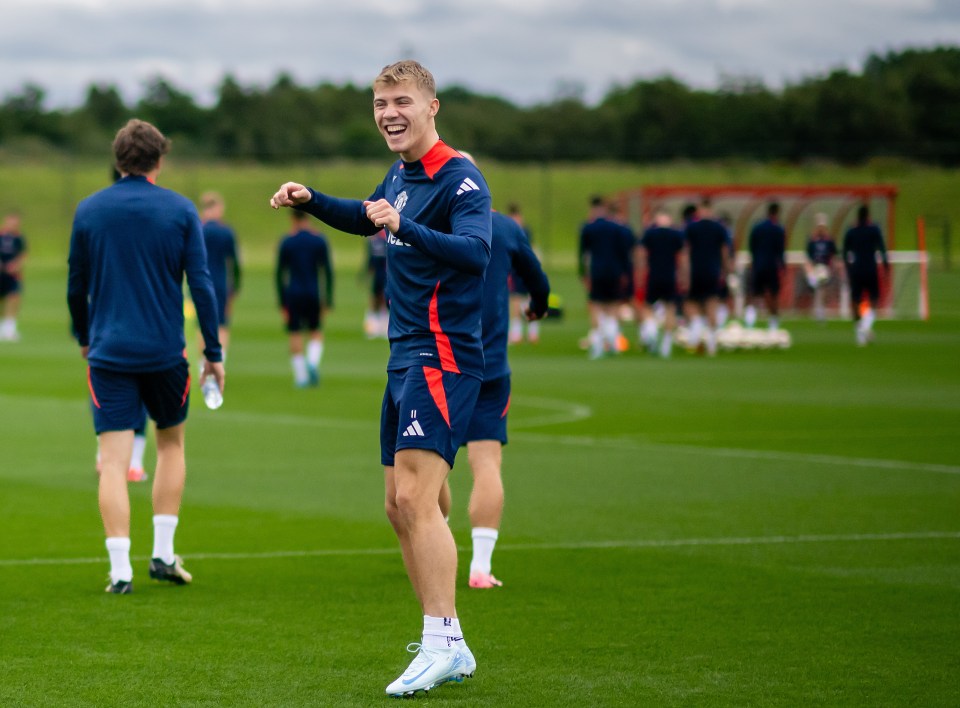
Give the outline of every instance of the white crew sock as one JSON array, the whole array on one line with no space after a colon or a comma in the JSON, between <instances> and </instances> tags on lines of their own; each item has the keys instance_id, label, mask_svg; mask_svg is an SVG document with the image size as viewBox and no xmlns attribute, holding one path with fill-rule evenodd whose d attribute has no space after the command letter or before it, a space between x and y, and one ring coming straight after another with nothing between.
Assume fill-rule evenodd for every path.
<instances>
[{"instance_id":1,"label":"white crew sock","mask_svg":"<svg viewBox=\"0 0 960 708\"><path fill-rule=\"evenodd\" d=\"M604 345L607 351L615 353L618 351L617 345L620 332L619 327L619 323L615 316L603 314L600 319L600 329Z\"/></svg>"},{"instance_id":2,"label":"white crew sock","mask_svg":"<svg viewBox=\"0 0 960 708\"><path fill-rule=\"evenodd\" d=\"M471 574L476 573L491 574L492 556L498 537L498 530L494 528L484 527L476 527L472 528L473 554L470 569Z\"/></svg>"},{"instance_id":3,"label":"white crew sock","mask_svg":"<svg viewBox=\"0 0 960 708\"><path fill-rule=\"evenodd\" d=\"M527 325L527 340L530 342L538 342L540 335L540 321L530 321Z\"/></svg>"},{"instance_id":4,"label":"white crew sock","mask_svg":"<svg viewBox=\"0 0 960 708\"><path fill-rule=\"evenodd\" d=\"M672 339L673 337L672 332L665 332L661 340L659 353L661 357L668 358L671 356L672 348Z\"/></svg>"},{"instance_id":5,"label":"white crew sock","mask_svg":"<svg viewBox=\"0 0 960 708\"><path fill-rule=\"evenodd\" d=\"M700 343L703 337L703 331L705 323L704 318L699 315L695 315L691 320L689 330L689 339L688 346L695 349Z\"/></svg>"},{"instance_id":6,"label":"white crew sock","mask_svg":"<svg viewBox=\"0 0 960 708\"><path fill-rule=\"evenodd\" d=\"M160 558L164 563L169 564L174 563L174 536L176 528L178 524L178 517L173 515L155 515L153 518L154 530L154 544L152 558Z\"/></svg>"},{"instance_id":7,"label":"white crew sock","mask_svg":"<svg viewBox=\"0 0 960 708\"><path fill-rule=\"evenodd\" d=\"M590 357L595 359L601 357L603 354L603 340L598 327L590 330L588 334L589 350Z\"/></svg>"},{"instance_id":8,"label":"white crew sock","mask_svg":"<svg viewBox=\"0 0 960 708\"><path fill-rule=\"evenodd\" d=\"M520 342L523 337L523 328L521 320L517 317L512 317L510 321L508 341L513 343Z\"/></svg>"},{"instance_id":9,"label":"white crew sock","mask_svg":"<svg viewBox=\"0 0 960 708\"><path fill-rule=\"evenodd\" d=\"M779 326L779 318L775 316L770 316L768 323L769 330L774 332L778 330Z\"/></svg>"},{"instance_id":10,"label":"white crew sock","mask_svg":"<svg viewBox=\"0 0 960 708\"><path fill-rule=\"evenodd\" d=\"M757 308L753 305L748 305L744 311L744 323L746 327L751 328L755 326L757 319Z\"/></svg>"},{"instance_id":11,"label":"white crew sock","mask_svg":"<svg viewBox=\"0 0 960 708\"><path fill-rule=\"evenodd\" d=\"M310 340L307 345L306 354L306 361L311 368L318 369L322 358L323 350L323 342L319 340Z\"/></svg>"},{"instance_id":12,"label":"white crew sock","mask_svg":"<svg viewBox=\"0 0 960 708\"><path fill-rule=\"evenodd\" d=\"M142 470L144 466L143 461L146 445L146 435L135 434L134 436L130 467L132 469Z\"/></svg>"},{"instance_id":13,"label":"white crew sock","mask_svg":"<svg viewBox=\"0 0 960 708\"><path fill-rule=\"evenodd\" d=\"M435 617L424 615L422 645L428 648L451 648L456 641L464 641L458 618L442 617Z\"/></svg>"},{"instance_id":14,"label":"white crew sock","mask_svg":"<svg viewBox=\"0 0 960 708\"><path fill-rule=\"evenodd\" d=\"M295 384L299 386L305 386L308 382L308 376L306 360L303 354L296 354L291 357L291 361L294 377Z\"/></svg>"},{"instance_id":15,"label":"white crew sock","mask_svg":"<svg viewBox=\"0 0 960 708\"><path fill-rule=\"evenodd\" d=\"M868 308L863 316L861 320L863 328L865 332L871 332L875 319L875 312L872 308Z\"/></svg>"},{"instance_id":16,"label":"white crew sock","mask_svg":"<svg viewBox=\"0 0 960 708\"><path fill-rule=\"evenodd\" d=\"M658 333L658 328L656 320L652 317L646 317L643 321L640 327L639 335L641 341L647 349L651 349L655 346Z\"/></svg>"},{"instance_id":17,"label":"white crew sock","mask_svg":"<svg viewBox=\"0 0 960 708\"><path fill-rule=\"evenodd\" d=\"M133 573L129 555L131 543L130 539L126 537L106 537L106 549L108 553L110 562L110 575L111 583L122 581L128 582L132 581Z\"/></svg>"},{"instance_id":18,"label":"white crew sock","mask_svg":"<svg viewBox=\"0 0 960 708\"><path fill-rule=\"evenodd\" d=\"M729 308L725 302L718 304L716 314L716 327L719 329L724 327L729 317Z\"/></svg>"}]
</instances>

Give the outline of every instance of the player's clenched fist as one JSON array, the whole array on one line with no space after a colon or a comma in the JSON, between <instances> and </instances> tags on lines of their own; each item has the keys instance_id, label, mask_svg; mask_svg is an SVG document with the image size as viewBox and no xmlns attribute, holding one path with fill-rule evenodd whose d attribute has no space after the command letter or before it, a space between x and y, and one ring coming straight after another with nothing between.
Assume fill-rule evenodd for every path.
<instances>
[{"instance_id":1,"label":"player's clenched fist","mask_svg":"<svg viewBox=\"0 0 960 708\"><path fill-rule=\"evenodd\" d=\"M382 227L395 234L399 230L400 220L399 212L385 199L381 199L376 201L365 201L363 204L366 211L367 218L374 223L375 226Z\"/></svg>"},{"instance_id":2,"label":"player's clenched fist","mask_svg":"<svg viewBox=\"0 0 960 708\"><path fill-rule=\"evenodd\" d=\"M305 203L311 199L311 191L306 187L298 183L288 182L283 184L270 200L270 206L275 209L282 207L290 207Z\"/></svg>"}]
</instances>

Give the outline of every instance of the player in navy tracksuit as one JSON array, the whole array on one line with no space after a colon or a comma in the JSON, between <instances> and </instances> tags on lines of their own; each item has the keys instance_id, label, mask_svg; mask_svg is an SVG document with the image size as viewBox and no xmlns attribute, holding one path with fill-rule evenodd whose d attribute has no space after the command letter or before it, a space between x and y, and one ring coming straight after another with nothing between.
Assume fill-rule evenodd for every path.
<instances>
[{"instance_id":1,"label":"player in navy tracksuit","mask_svg":"<svg viewBox=\"0 0 960 708\"><path fill-rule=\"evenodd\" d=\"M873 325L880 292L878 271L876 257L879 252L885 270L889 269L887 254L883 236L878 226L870 221L868 206L862 205L858 208L856 224L846 232L842 246L843 259L846 266L856 329L856 338L858 345L863 346L873 339ZM869 306L862 307L864 294L869 299Z\"/></svg>"},{"instance_id":2,"label":"player in navy tracksuit","mask_svg":"<svg viewBox=\"0 0 960 708\"><path fill-rule=\"evenodd\" d=\"M762 296L769 316L769 329L774 330L778 329L780 280L781 274L785 267L786 231L779 221L779 204L774 202L768 205L766 219L757 223L751 231L748 245L751 256L751 271L750 294L753 301L746 307L744 315L745 323L749 328L755 325L757 317L756 299Z\"/></svg>"},{"instance_id":3,"label":"player in navy tracksuit","mask_svg":"<svg viewBox=\"0 0 960 708\"><path fill-rule=\"evenodd\" d=\"M134 431L144 406L157 425L157 466L154 482L154 549L149 571L152 578L183 584L191 579L172 550L185 478L184 428L189 402L189 369L184 353L183 276L187 280L205 342L203 376L213 375L222 391L224 378L221 349L217 336L217 305L207 265L200 220L194 205L187 198L154 184L169 143L153 125L133 118L117 134L113 146L121 180L79 202L74 218L69 257L68 302L74 331L88 364L88 381L101 453L99 498L111 564L109 592L126 593L131 591L130 540L130 509L126 483Z\"/></svg>"},{"instance_id":4,"label":"player in navy tracksuit","mask_svg":"<svg viewBox=\"0 0 960 708\"><path fill-rule=\"evenodd\" d=\"M279 304L284 314L289 343L295 385L300 388L319 385L319 369L323 352L323 312L333 307L334 275L331 253L326 238L311 228L309 215L295 209L292 213L293 231L281 241L278 252L275 280ZM309 338L305 350L302 333L306 329ZM324 285L322 294L320 287L321 277Z\"/></svg>"},{"instance_id":5,"label":"player in navy tracksuit","mask_svg":"<svg viewBox=\"0 0 960 708\"><path fill-rule=\"evenodd\" d=\"M224 202L220 194L209 192L200 196L204 240L207 253L208 266L213 283L218 306L219 336L225 361L229 344L229 330L233 300L239 291L241 283L241 268L234 229L223 222Z\"/></svg>"},{"instance_id":6,"label":"player in navy tracksuit","mask_svg":"<svg viewBox=\"0 0 960 708\"><path fill-rule=\"evenodd\" d=\"M581 278L585 279L588 289L588 299L594 323L590 336L590 356L595 359L606 353L617 353L619 334L619 308L633 296L633 263L632 259L635 239L629 228L611 219L608 206L600 196L591 198L590 220L581 227L579 246L579 270Z\"/></svg>"},{"instance_id":7,"label":"player in navy tracksuit","mask_svg":"<svg viewBox=\"0 0 960 708\"><path fill-rule=\"evenodd\" d=\"M640 338L649 351L656 351L665 359L671 355L673 333L676 322L676 312L679 300L677 273L681 266L679 261L684 251L684 237L682 232L672 226L668 215L662 212L655 216L654 225L645 231L639 242L638 271L645 272L644 287L644 299L640 329ZM663 306L664 328L658 345L659 328L653 309L659 305Z\"/></svg>"},{"instance_id":8,"label":"player in navy tracksuit","mask_svg":"<svg viewBox=\"0 0 960 708\"><path fill-rule=\"evenodd\" d=\"M386 688L388 695L405 695L474 673L476 662L463 640L455 602L457 548L437 501L473 411L484 372L481 321L483 275L491 254L491 196L482 175L474 165L440 140L434 121L439 106L433 76L417 62L405 61L385 67L373 84L375 121L390 150L401 155L371 196L363 201L333 198L296 183L284 183L271 200L272 207L297 206L339 230L369 236L383 228L387 230L390 307L388 380L381 413L381 460L385 468L386 512L399 539L407 572L425 615L420 651L403 674Z\"/></svg>"},{"instance_id":9,"label":"player in navy tracksuit","mask_svg":"<svg viewBox=\"0 0 960 708\"><path fill-rule=\"evenodd\" d=\"M20 213L11 211L5 216L0 232L0 300L3 304L2 319L0 319L0 341L16 341L20 338L17 329L17 317L19 309L22 289L22 269L26 254L26 241L20 231Z\"/></svg>"},{"instance_id":10,"label":"player in navy tracksuit","mask_svg":"<svg viewBox=\"0 0 960 708\"><path fill-rule=\"evenodd\" d=\"M539 320L546 315L550 288L549 281L522 228L510 217L494 211L492 218L492 249L484 280L482 321L484 361L484 380L465 437L473 484L469 505L473 550L468 584L474 588L490 588L502 585L491 573L492 555L498 537L504 502L504 493L501 475L502 447L507 441L507 414L510 406L511 382L507 353L511 293L508 282L510 276L521 279L530 298L524 314L529 321Z\"/></svg>"},{"instance_id":11,"label":"player in navy tracksuit","mask_svg":"<svg viewBox=\"0 0 960 708\"><path fill-rule=\"evenodd\" d=\"M713 218L709 200L704 199L693 218L689 221L684 231L689 267L689 287L685 304L690 325L689 347L699 347L703 338L703 330L706 325L705 349L710 356L715 355L717 346L716 330L717 324L717 310L721 285L730 257L729 235L723 225Z\"/></svg>"},{"instance_id":12,"label":"player in navy tracksuit","mask_svg":"<svg viewBox=\"0 0 960 708\"><path fill-rule=\"evenodd\" d=\"M838 252L836 243L830 234L828 224L828 216L824 213L816 213L815 218L815 228L807 242L806 251L807 260L805 268L808 285L814 292L813 298L815 318L821 322L825 320L824 291L832 279L834 266L834 258Z\"/></svg>"}]
</instances>

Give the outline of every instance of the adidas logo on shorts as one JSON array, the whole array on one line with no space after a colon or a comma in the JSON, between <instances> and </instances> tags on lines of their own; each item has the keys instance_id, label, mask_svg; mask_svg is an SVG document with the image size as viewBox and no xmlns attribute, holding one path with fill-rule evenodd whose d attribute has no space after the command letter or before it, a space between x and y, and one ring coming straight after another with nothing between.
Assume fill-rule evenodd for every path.
<instances>
[{"instance_id":1,"label":"adidas logo on shorts","mask_svg":"<svg viewBox=\"0 0 960 708\"><path fill-rule=\"evenodd\" d=\"M403 432L403 437L425 437L425 433L419 423L415 418L407 427L404 433Z\"/></svg>"}]
</instances>

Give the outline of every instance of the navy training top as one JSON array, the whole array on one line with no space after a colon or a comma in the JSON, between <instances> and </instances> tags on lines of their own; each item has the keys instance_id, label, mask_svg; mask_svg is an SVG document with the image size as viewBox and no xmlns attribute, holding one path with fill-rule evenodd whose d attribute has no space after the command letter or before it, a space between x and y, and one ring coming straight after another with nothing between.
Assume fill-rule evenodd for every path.
<instances>
[{"instance_id":1,"label":"navy training top","mask_svg":"<svg viewBox=\"0 0 960 708\"><path fill-rule=\"evenodd\" d=\"M412 162L396 161L368 200L387 199L401 215L397 234L387 234L387 262L389 275L390 319L388 336L391 350L387 370L401 370L414 366L425 366L482 378L484 369L481 330L483 276L491 251L491 195L482 174L470 161L439 139L422 159ZM380 230L367 218L362 200L338 199L312 190L312 199L299 207L340 231L368 236Z\"/></svg>"},{"instance_id":2,"label":"navy training top","mask_svg":"<svg viewBox=\"0 0 960 708\"><path fill-rule=\"evenodd\" d=\"M211 362L222 361L216 301L207 263L199 216L190 199L151 183L143 176L130 175L82 200L75 211L69 255L68 301L74 332L81 346L89 346L88 361L91 366L120 371L141 372L166 370L184 359L184 346L183 277L187 281L205 344L204 355Z\"/></svg>"},{"instance_id":3,"label":"navy training top","mask_svg":"<svg viewBox=\"0 0 960 708\"><path fill-rule=\"evenodd\" d=\"M224 223L214 220L208 220L202 225L208 265L218 303L225 304L228 297L240 289L240 282L241 272L234 231Z\"/></svg>"},{"instance_id":4,"label":"navy training top","mask_svg":"<svg viewBox=\"0 0 960 708\"><path fill-rule=\"evenodd\" d=\"M786 233L782 225L770 219L766 219L759 222L752 228L749 238L749 249L751 256L753 270L760 272L775 271L785 267L785 255Z\"/></svg>"},{"instance_id":5,"label":"navy training top","mask_svg":"<svg viewBox=\"0 0 960 708\"><path fill-rule=\"evenodd\" d=\"M647 229L638 243L647 251L647 281L667 284L676 284L677 264L677 254L684 248L684 237L682 232L674 228L663 226L654 226Z\"/></svg>"},{"instance_id":6,"label":"navy training top","mask_svg":"<svg viewBox=\"0 0 960 708\"><path fill-rule=\"evenodd\" d=\"M276 271L276 284L279 302L284 307L292 300L308 298L320 301L319 274L323 273L325 287L323 303L328 307L333 307L334 274L330 249L324 236L308 229L302 229L282 239L278 251Z\"/></svg>"},{"instance_id":7,"label":"navy training top","mask_svg":"<svg viewBox=\"0 0 960 708\"><path fill-rule=\"evenodd\" d=\"M831 238L821 238L811 237L808 241L806 251L808 257L811 262L818 264L829 265L837 252L836 242Z\"/></svg>"},{"instance_id":8,"label":"navy training top","mask_svg":"<svg viewBox=\"0 0 960 708\"><path fill-rule=\"evenodd\" d=\"M616 280L632 273L632 253L636 238L628 227L606 218L601 217L582 225L579 248L580 260L580 274L585 275L588 261L590 280Z\"/></svg>"},{"instance_id":9,"label":"navy training top","mask_svg":"<svg viewBox=\"0 0 960 708\"><path fill-rule=\"evenodd\" d=\"M718 278L722 268L723 246L729 244L729 234L721 223L709 218L704 218L689 222L685 229L684 236L689 248L690 272L694 274Z\"/></svg>"},{"instance_id":10,"label":"navy training top","mask_svg":"<svg viewBox=\"0 0 960 708\"><path fill-rule=\"evenodd\" d=\"M508 334L510 314L509 305L509 279L512 272L521 279L530 294L532 310L541 316L547 311L550 288L549 282L524 230L511 218L498 212L492 212L492 246L490 260L486 270L483 291L482 335L484 359L484 380L491 380L508 375L510 371L507 359Z\"/></svg>"},{"instance_id":11,"label":"navy training top","mask_svg":"<svg viewBox=\"0 0 960 708\"><path fill-rule=\"evenodd\" d=\"M846 232L843 242L843 257L848 269L856 273L865 273L876 272L876 252L880 253L884 265L888 263L886 250L882 235L879 227L872 223L862 223L851 228Z\"/></svg>"}]
</instances>

